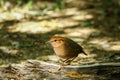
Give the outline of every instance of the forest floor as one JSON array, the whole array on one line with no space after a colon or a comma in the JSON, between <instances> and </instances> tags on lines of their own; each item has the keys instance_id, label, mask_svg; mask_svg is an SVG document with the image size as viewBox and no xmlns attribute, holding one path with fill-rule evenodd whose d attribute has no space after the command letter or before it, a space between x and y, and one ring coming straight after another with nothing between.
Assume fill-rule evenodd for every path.
<instances>
[{"instance_id":1,"label":"forest floor","mask_svg":"<svg viewBox=\"0 0 120 80\"><path fill-rule=\"evenodd\" d=\"M78 64L84 64L102 62L120 62L120 33L119 35L120 29L120 25L118 15L113 15L108 8L108 12L105 12L104 7L101 2L97 1L95 2L91 1L87 2L83 0L79 0L79 1L68 2L67 4L68 6L60 10L47 10L47 8L43 10L38 9L28 9L24 7L19 7L13 8L9 10L0 9L0 63L1 65L6 64L17 63L30 59L35 59L45 61L57 61L57 58L54 53L50 45L46 44L45 42L49 40L53 35L56 35L65 36L72 39L82 46L84 49L84 51L89 55L87 56L80 54L73 63ZM53 5L53 3L42 1L46 4L41 6L46 6ZM40 1L38 4L41 3ZM102 10L101 7L103 8Z\"/></svg>"}]
</instances>

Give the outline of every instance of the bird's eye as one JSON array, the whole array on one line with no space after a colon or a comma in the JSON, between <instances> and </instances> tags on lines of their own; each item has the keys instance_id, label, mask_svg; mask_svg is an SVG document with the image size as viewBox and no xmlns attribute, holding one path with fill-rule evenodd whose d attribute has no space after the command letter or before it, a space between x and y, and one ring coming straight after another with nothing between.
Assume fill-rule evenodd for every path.
<instances>
[{"instance_id":1,"label":"bird's eye","mask_svg":"<svg viewBox=\"0 0 120 80\"><path fill-rule=\"evenodd\" d=\"M53 40L56 42L58 40Z\"/></svg>"}]
</instances>

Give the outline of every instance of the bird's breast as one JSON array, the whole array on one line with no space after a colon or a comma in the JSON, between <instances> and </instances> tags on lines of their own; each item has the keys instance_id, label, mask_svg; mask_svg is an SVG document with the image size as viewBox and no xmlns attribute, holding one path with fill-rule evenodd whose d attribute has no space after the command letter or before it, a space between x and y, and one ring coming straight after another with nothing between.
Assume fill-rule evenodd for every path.
<instances>
[{"instance_id":1,"label":"bird's breast","mask_svg":"<svg viewBox=\"0 0 120 80\"><path fill-rule=\"evenodd\" d=\"M54 48L54 50L57 56L58 56L65 59L67 58L71 58L77 56L76 52L67 47L63 46L58 47Z\"/></svg>"},{"instance_id":2,"label":"bird's breast","mask_svg":"<svg viewBox=\"0 0 120 80\"><path fill-rule=\"evenodd\" d=\"M58 56L62 58L66 58L67 57L67 53L65 49L62 47L57 47L55 48L54 49L54 50L57 56Z\"/></svg>"}]
</instances>

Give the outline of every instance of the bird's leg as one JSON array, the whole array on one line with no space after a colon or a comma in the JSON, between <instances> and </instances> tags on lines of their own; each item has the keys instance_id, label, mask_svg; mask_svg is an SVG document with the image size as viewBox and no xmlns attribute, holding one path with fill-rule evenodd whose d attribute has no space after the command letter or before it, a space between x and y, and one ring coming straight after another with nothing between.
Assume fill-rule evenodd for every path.
<instances>
[{"instance_id":1,"label":"bird's leg","mask_svg":"<svg viewBox=\"0 0 120 80\"><path fill-rule=\"evenodd\" d=\"M72 58L70 58L64 60L60 58L59 61L60 65L65 66L70 65L70 61L71 63L70 59Z\"/></svg>"},{"instance_id":2,"label":"bird's leg","mask_svg":"<svg viewBox=\"0 0 120 80\"><path fill-rule=\"evenodd\" d=\"M60 57L58 61L59 63L63 63L64 61L64 59L63 61Z\"/></svg>"},{"instance_id":3,"label":"bird's leg","mask_svg":"<svg viewBox=\"0 0 120 80\"><path fill-rule=\"evenodd\" d=\"M58 71L62 70L60 69L65 67L64 66L70 65L70 63L77 57L72 57L74 58L69 58L65 60L59 59L59 62L62 66L61 65L58 69Z\"/></svg>"},{"instance_id":4,"label":"bird's leg","mask_svg":"<svg viewBox=\"0 0 120 80\"><path fill-rule=\"evenodd\" d=\"M69 58L63 61L63 62L68 64L69 66L70 64L76 57L72 57L74 58Z\"/></svg>"},{"instance_id":5,"label":"bird's leg","mask_svg":"<svg viewBox=\"0 0 120 80\"><path fill-rule=\"evenodd\" d=\"M60 65L60 67L58 69L59 72L63 67L64 69L65 64L64 63L64 59L63 61L60 57L58 61Z\"/></svg>"}]
</instances>

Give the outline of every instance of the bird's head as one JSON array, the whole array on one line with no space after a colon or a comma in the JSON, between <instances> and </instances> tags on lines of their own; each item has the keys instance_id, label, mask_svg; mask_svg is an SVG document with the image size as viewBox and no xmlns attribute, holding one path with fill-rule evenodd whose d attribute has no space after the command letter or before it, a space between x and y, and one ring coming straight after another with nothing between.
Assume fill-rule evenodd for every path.
<instances>
[{"instance_id":1,"label":"bird's head","mask_svg":"<svg viewBox=\"0 0 120 80\"><path fill-rule=\"evenodd\" d=\"M54 36L52 37L51 37L50 41L49 41L51 45L55 48L55 47L59 47L63 45L65 42L66 38L64 37L58 36Z\"/></svg>"}]
</instances>

